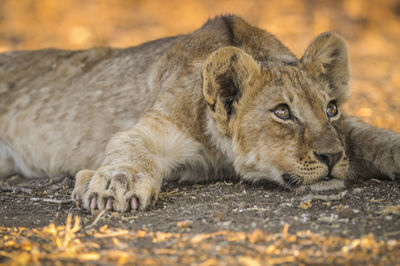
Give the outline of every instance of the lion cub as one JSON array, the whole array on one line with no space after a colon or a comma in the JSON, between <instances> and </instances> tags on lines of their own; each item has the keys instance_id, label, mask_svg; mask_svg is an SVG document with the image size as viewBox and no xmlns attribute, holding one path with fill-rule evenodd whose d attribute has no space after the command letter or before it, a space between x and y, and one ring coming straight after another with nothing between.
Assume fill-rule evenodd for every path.
<instances>
[{"instance_id":1,"label":"lion cub","mask_svg":"<svg viewBox=\"0 0 400 266\"><path fill-rule=\"evenodd\" d=\"M5 53L0 56L0 177L21 174L28 177L65 175L77 175L72 198L86 209L110 209L121 212L146 208L156 202L163 181L174 179L196 181L237 175L252 181L268 179L288 188L307 186L314 190L341 189L348 177L384 175L393 179L400 174L400 135L388 131L377 129L343 113L342 106L348 96L349 69L346 45L335 33L323 33L312 42L301 59L297 58L271 34L251 26L237 16L222 16L211 20L191 34L162 39L127 49L96 48L82 51L69 51L52 49Z\"/></svg>"}]
</instances>

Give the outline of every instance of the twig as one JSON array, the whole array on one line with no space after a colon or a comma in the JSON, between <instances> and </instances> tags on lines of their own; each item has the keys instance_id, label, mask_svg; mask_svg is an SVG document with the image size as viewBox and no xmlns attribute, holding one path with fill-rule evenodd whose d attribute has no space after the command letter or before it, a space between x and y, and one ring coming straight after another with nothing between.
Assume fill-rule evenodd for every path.
<instances>
[{"instance_id":1,"label":"twig","mask_svg":"<svg viewBox=\"0 0 400 266\"><path fill-rule=\"evenodd\" d=\"M338 200L342 200L347 193L347 190L345 190L336 195L320 195L310 194L304 197L302 201L305 202L305 201L320 200L327 201Z\"/></svg>"},{"instance_id":2,"label":"twig","mask_svg":"<svg viewBox=\"0 0 400 266\"><path fill-rule=\"evenodd\" d=\"M66 200L62 200L47 198L38 198L34 197L30 199L33 201L41 201L49 203L62 204L66 204L71 203L74 201L71 199Z\"/></svg>"},{"instance_id":3,"label":"twig","mask_svg":"<svg viewBox=\"0 0 400 266\"><path fill-rule=\"evenodd\" d=\"M393 232L388 232L383 235L387 236L391 236L400 234L400 231L395 231Z\"/></svg>"},{"instance_id":4,"label":"twig","mask_svg":"<svg viewBox=\"0 0 400 266\"><path fill-rule=\"evenodd\" d=\"M67 176L68 177L64 177L64 179L62 181L56 182L51 183L52 187L51 186L50 192L54 192L60 189L66 185L67 185L67 184L71 178Z\"/></svg>"},{"instance_id":5,"label":"twig","mask_svg":"<svg viewBox=\"0 0 400 266\"><path fill-rule=\"evenodd\" d=\"M177 193L179 190L179 188L177 188L171 191L163 192L160 193L161 196L170 196L176 194L177 194Z\"/></svg>"},{"instance_id":6,"label":"twig","mask_svg":"<svg viewBox=\"0 0 400 266\"><path fill-rule=\"evenodd\" d=\"M1 186L0 189L1 191L6 192L10 192L15 193L22 192L28 194L32 194L33 190L33 189L21 187L13 186Z\"/></svg>"},{"instance_id":7,"label":"twig","mask_svg":"<svg viewBox=\"0 0 400 266\"><path fill-rule=\"evenodd\" d=\"M121 218L122 219L120 220L127 221L131 220L136 219L139 217L137 216L132 216L126 217L122 216Z\"/></svg>"},{"instance_id":8,"label":"twig","mask_svg":"<svg viewBox=\"0 0 400 266\"><path fill-rule=\"evenodd\" d=\"M108 210L106 209L105 209L100 212L92 223L84 228L85 230L91 228L95 226Z\"/></svg>"}]
</instances>

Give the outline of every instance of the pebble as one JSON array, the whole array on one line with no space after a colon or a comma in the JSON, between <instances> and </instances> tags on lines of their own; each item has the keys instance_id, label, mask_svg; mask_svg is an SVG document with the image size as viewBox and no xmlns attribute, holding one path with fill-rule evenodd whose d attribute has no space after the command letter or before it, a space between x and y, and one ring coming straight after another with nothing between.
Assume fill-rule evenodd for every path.
<instances>
[{"instance_id":1,"label":"pebble","mask_svg":"<svg viewBox=\"0 0 400 266\"><path fill-rule=\"evenodd\" d=\"M338 211L339 220L340 219L347 218L351 219L355 217L355 212L350 207L347 207L343 208L344 209Z\"/></svg>"},{"instance_id":2,"label":"pebble","mask_svg":"<svg viewBox=\"0 0 400 266\"><path fill-rule=\"evenodd\" d=\"M222 221L225 217L223 213L219 212L216 214L217 219L220 221Z\"/></svg>"}]
</instances>

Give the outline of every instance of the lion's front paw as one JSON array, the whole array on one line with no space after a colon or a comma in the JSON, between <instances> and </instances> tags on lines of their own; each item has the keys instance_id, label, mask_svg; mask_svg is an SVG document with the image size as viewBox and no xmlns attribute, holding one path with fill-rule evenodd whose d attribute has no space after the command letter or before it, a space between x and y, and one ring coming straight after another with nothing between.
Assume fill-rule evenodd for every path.
<instances>
[{"instance_id":1,"label":"lion's front paw","mask_svg":"<svg viewBox=\"0 0 400 266\"><path fill-rule=\"evenodd\" d=\"M394 178L399 179L400 179L400 141L398 141L397 149L395 149L393 153L395 154L393 156L396 167L395 173L394 174Z\"/></svg>"},{"instance_id":2,"label":"lion's front paw","mask_svg":"<svg viewBox=\"0 0 400 266\"><path fill-rule=\"evenodd\" d=\"M92 211L97 209L101 210L106 209L122 212L139 209L143 210L156 202L158 195L160 185L153 181L154 179L141 174L133 173L125 169L111 169L104 167L95 171L83 170L77 173L75 187L72 196L77 205Z\"/></svg>"},{"instance_id":3,"label":"lion's front paw","mask_svg":"<svg viewBox=\"0 0 400 266\"><path fill-rule=\"evenodd\" d=\"M394 142L390 148L383 151L377 155L375 160L376 160L378 165L378 169L384 174L393 180L398 179L400 178L400 138L395 142Z\"/></svg>"},{"instance_id":4,"label":"lion's front paw","mask_svg":"<svg viewBox=\"0 0 400 266\"><path fill-rule=\"evenodd\" d=\"M400 180L400 144L399 147L395 153L393 157L394 157L395 170L394 170L392 179L394 180L395 179Z\"/></svg>"}]
</instances>

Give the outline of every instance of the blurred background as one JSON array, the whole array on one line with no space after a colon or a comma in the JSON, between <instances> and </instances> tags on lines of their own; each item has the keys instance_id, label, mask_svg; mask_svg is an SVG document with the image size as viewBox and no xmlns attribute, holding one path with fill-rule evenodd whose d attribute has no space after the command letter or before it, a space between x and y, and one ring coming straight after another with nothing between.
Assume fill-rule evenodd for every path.
<instances>
[{"instance_id":1,"label":"blurred background","mask_svg":"<svg viewBox=\"0 0 400 266\"><path fill-rule=\"evenodd\" d=\"M347 112L375 125L400 132L400 0L268 0L263 1L249 0L232 0L228 1L204 0L199 1L181 0L155 1L148 0L0 0L0 52L4 52L25 49L37 49L52 47L68 49L82 49L94 46L128 47L153 39L190 32L200 27L207 19L216 15L232 13L240 15L251 24L265 29L273 34L291 49L299 58L310 41L319 33L330 30L339 33L346 39L349 49L352 79L350 100L345 108Z\"/></svg>"}]
</instances>

